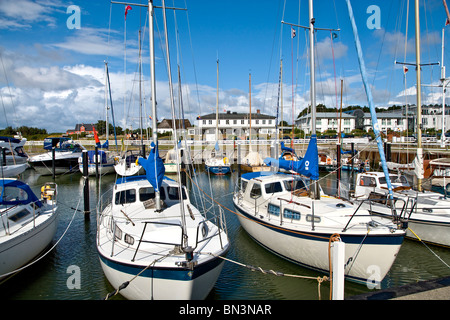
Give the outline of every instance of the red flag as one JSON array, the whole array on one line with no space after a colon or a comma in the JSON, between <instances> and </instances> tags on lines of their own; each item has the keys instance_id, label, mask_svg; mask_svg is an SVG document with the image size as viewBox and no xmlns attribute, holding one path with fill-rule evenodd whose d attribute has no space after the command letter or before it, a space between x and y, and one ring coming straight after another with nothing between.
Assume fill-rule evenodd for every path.
<instances>
[{"instance_id":1,"label":"red flag","mask_svg":"<svg viewBox=\"0 0 450 320\"><path fill-rule=\"evenodd\" d=\"M125 21L127 16L128 10L132 10L132 7L128 5L127 7L126 5L125 12Z\"/></svg>"},{"instance_id":2,"label":"red flag","mask_svg":"<svg viewBox=\"0 0 450 320\"><path fill-rule=\"evenodd\" d=\"M100 141L98 137L97 132L95 129L95 127L93 127L94 135L94 137L96 144L100 144Z\"/></svg>"},{"instance_id":3,"label":"red flag","mask_svg":"<svg viewBox=\"0 0 450 320\"><path fill-rule=\"evenodd\" d=\"M405 66L403 66L404 75L405 74L408 72L408 68Z\"/></svg>"}]
</instances>

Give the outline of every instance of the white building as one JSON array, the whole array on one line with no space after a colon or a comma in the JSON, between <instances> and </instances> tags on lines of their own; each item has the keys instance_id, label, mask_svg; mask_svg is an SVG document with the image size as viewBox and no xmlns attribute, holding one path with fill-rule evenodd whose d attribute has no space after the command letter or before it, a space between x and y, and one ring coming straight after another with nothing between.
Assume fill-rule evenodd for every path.
<instances>
[{"instance_id":1,"label":"white building","mask_svg":"<svg viewBox=\"0 0 450 320\"><path fill-rule=\"evenodd\" d=\"M219 139L232 139L236 136L244 141L249 135L250 123L250 113L239 113L229 111L225 113L219 113L218 117L219 121L218 125L219 135ZM256 113L251 113L251 122L252 138L253 138L275 134L276 130L276 117L263 114L261 114L259 109ZM191 129L189 133L191 135L201 135L201 138L207 141L212 141L216 140L215 134L216 126L216 113L211 113L203 116L199 116L196 121L196 127Z\"/></svg>"},{"instance_id":2,"label":"white building","mask_svg":"<svg viewBox=\"0 0 450 320\"><path fill-rule=\"evenodd\" d=\"M339 122L341 122L341 132L348 133L355 129L361 129L367 131L373 128L372 121L370 113L365 113L360 109L344 112L340 121L341 114L337 112L320 112L316 113L316 128L317 132L324 132L328 130L335 130L339 133ZM408 123L406 117L406 110L397 110L390 112L382 112L376 113L380 131L385 132L389 129L395 132L401 132L408 129L416 132L416 116L417 108L414 106L408 106ZM437 105L435 106L422 106L422 130L433 128L437 130L442 130L442 106ZM297 127L302 130L307 134L311 134L311 113L301 117L295 121ZM446 110L445 115L445 129L446 133L450 128L450 110Z\"/></svg>"}]
</instances>

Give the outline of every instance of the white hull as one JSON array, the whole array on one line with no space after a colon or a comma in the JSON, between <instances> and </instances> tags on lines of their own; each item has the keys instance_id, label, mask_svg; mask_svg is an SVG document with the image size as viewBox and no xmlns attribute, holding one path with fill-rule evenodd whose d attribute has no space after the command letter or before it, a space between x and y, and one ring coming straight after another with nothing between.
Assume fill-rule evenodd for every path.
<instances>
[{"instance_id":1,"label":"white hull","mask_svg":"<svg viewBox=\"0 0 450 320\"><path fill-rule=\"evenodd\" d=\"M309 230L302 231L274 226L270 226L266 223L262 224L252 219L239 215L238 217L239 221L248 234L261 245L277 255L296 264L325 273L329 273L329 260L328 253L329 239L334 232L322 233L318 229L316 233ZM364 244L361 248L355 260L345 270L345 277L349 280L365 284L367 280L376 272L377 278L371 279L378 283L381 281L390 269L401 246L402 238L392 237L392 244ZM342 233L336 232L340 234L341 238L345 244L345 260L346 262L358 252L360 244L363 240L365 234L351 235L347 238ZM354 243L345 242L354 237Z\"/></svg>"},{"instance_id":2,"label":"white hull","mask_svg":"<svg viewBox=\"0 0 450 320\"><path fill-rule=\"evenodd\" d=\"M164 278L158 278L151 276L158 272L153 268L148 269L130 283L127 288L120 291L121 295L130 300L200 300L205 299L213 287L218 278L223 267L224 260L211 262L215 267L195 278L189 278L195 273L189 269L171 270L172 271L164 270L166 274L170 274L175 278L183 278L183 280L179 280ZM126 268L125 265L120 265L102 256L101 255L100 261L103 271L108 280L114 288L117 288L125 282L130 280L139 272L143 270L146 266L140 266L136 268ZM135 272L130 272L120 271L127 269L135 270Z\"/></svg>"},{"instance_id":3,"label":"white hull","mask_svg":"<svg viewBox=\"0 0 450 320\"><path fill-rule=\"evenodd\" d=\"M97 248L104 273L111 285L116 289L129 280L129 285L119 293L128 299L160 299L164 300L183 299L205 299L217 280L222 268L224 260L216 256L224 256L229 248L228 236L211 221L205 219L189 201L186 190L183 192L185 199L182 204L176 195L179 187L174 180L164 179L161 188L162 211L157 211L154 200L154 190L144 176L133 176L128 183L125 178L118 179L113 190L114 194L109 201L99 202L104 209L99 209L97 237ZM185 215L181 218L182 209ZM189 248L193 250L191 255Z\"/></svg>"},{"instance_id":4,"label":"white hull","mask_svg":"<svg viewBox=\"0 0 450 320\"><path fill-rule=\"evenodd\" d=\"M42 214L36 218L35 222L31 221L26 224L23 228L9 235L2 235L0 245L0 277L16 270L34 259L48 247L55 235L57 227L57 215L54 211L49 213ZM34 223L36 227L32 227Z\"/></svg>"},{"instance_id":5,"label":"white hull","mask_svg":"<svg viewBox=\"0 0 450 320\"><path fill-rule=\"evenodd\" d=\"M27 163L21 163L23 164L12 165L0 166L0 177L3 178L7 178L16 176L20 174L26 170L28 166Z\"/></svg>"},{"instance_id":6,"label":"white hull","mask_svg":"<svg viewBox=\"0 0 450 320\"><path fill-rule=\"evenodd\" d=\"M98 167L98 174L101 175L102 175L115 172L114 164L112 163L110 164L99 164ZM91 175L96 175L96 165L94 164L89 164L88 167L88 175L93 176ZM83 173L83 166L84 165L80 164L80 172Z\"/></svg>"}]
</instances>

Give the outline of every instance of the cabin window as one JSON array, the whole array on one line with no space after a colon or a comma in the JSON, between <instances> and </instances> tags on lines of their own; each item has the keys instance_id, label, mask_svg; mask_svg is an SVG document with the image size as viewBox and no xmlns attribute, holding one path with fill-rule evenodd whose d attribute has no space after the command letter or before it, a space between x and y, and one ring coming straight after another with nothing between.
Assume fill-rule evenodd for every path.
<instances>
[{"instance_id":1,"label":"cabin window","mask_svg":"<svg viewBox=\"0 0 450 320\"><path fill-rule=\"evenodd\" d=\"M177 187L169 187L168 190L168 198L171 200L180 200L179 193L179 188ZM187 199L187 198L184 187L183 189L182 187L183 197L183 199Z\"/></svg>"},{"instance_id":2,"label":"cabin window","mask_svg":"<svg viewBox=\"0 0 450 320\"><path fill-rule=\"evenodd\" d=\"M120 204L133 203L136 201L136 190L134 189L131 189L122 191L116 193L115 198L115 203L116 205Z\"/></svg>"},{"instance_id":3,"label":"cabin window","mask_svg":"<svg viewBox=\"0 0 450 320\"><path fill-rule=\"evenodd\" d=\"M280 207L269 203L268 208L268 213L273 215L278 216L280 215Z\"/></svg>"},{"instance_id":4,"label":"cabin window","mask_svg":"<svg viewBox=\"0 0 450 320\"><path fill-rule=\"evenodd\" d=\"M312 222L313 220L313 216L310 214L309 213L306 217L306 221L308 222ZM316 216L314 216L314 223L319 223L321 222L321 218Z\"/></svg>"},{"instance_id":5,"label":"cabin window","mask_svg":"<svg viewBox=\"0 0 450 320\"><path fill-rule=\"evenodd\" d=\"M261 188L260 184L257 184L255 183L252 188L251 192L250 193L250 197L254 199L256 199L260 197L262 193L261 192Z\"/></svg>"},{"instance_id":6,"label":"cabin window","mask_svg":"<svg viewBox=\"0 0 450 320\"><path fill-rule=\"evenodd\" d=\"M284 183L285 187L287 191L292 191L300 189L304 189L307 190L307 189L303 180L285 180Z\"/></svg>"},{"instance_id":7,"label":"cabin window","mask_svg":"<svg viewBox=\"0 0 450 320\"><path fill-rule=\"evenodd\" d=\"M361 186L370 187L375 187L376 185L376 181L374 177L372 177L362 176L360 180L360 184Z\"/></svg>"},{"instance_id":8,"label":"cabin window","mask_svg":"<svg viewBox=\"0 0 450 320\"><path fill-rule=\"evenodd\" d=\"M10 220L16 222L21 219L28 215L30 212L27 210L22 210L17 213L13 215L8 217Z\"/></svg>"},{"instance_id":9,"label":"cabin window","mask_svg":"<svg viewBox=\"0 0 450 320\"><path fill-rule=\"evenodd\" d=\"M289 209L284 209L284 215L283 213L284 218L296 220L300 220L301 214L299 212Z\"/></svg>"},{"instance_id":10,"label":"cabin window","mask_svg":"<svg viewBox=\"0 0 450 320\"><path fill-rule=\"evenodd\" d=\"M248 182L244 180L241 180L241 188L242 192L245 192Z\"/></svg>"},{"instance_id":11,"label":"cabin window","mask_svg":"<svg viewBox=\"0 0 450 320\"><path fill-rule=\"evenodd\" d=\"M141 202L143 202L150 199L154 199L155 197L155 195L154 188L150 187L146 187L144 188L140 188L139 191L139 197Z\"/></svg>"},{"instance_id":12,"label":"cabin window","mask_svg":"<svg viewBox=\"0 0 450 320\"><path fill-rule=\"evenodd\" d=\"M283 190L280 182L276 182L272 183L269 183L265 185L265 190L266 194L276 193L278 192L282 192Z\"/></svg>"}]
</instances>

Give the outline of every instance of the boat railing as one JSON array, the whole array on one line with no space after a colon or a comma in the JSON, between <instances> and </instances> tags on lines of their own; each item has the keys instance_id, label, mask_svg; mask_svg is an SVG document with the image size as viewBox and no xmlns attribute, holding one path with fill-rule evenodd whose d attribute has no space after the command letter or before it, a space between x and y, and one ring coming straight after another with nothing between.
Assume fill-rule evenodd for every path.
<instances>
[{"instance_id":1,"label":"boat railing","mask_svg":"<svg viewBox=\"0 0 450 320\"><path fill-rule=\"evenodd\" d=\"M387 197L382 197L376 198L372 197L362 200L358 200L359 203L357 208L354 212L350 217L346 225L341 232L345 232L348 228L353 217L357 215L357 213L360 209L363 210L369 207L369 212L374 213L373 206L374 204L379 205L385 205L386 207L391 209L392 216L393 222L398 223L403 222L402 228L406 228L406 221L403 219L406 217L406 213L408 209L407 206L407 202L403 199L395 198L390 200L388 194ZM403 205L397 206L397 202L403 203ZM400 209L400 214L396 211Z\"/></svg>"}]
</instances>

